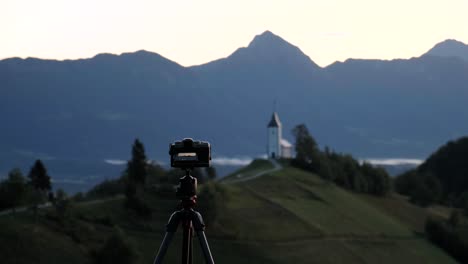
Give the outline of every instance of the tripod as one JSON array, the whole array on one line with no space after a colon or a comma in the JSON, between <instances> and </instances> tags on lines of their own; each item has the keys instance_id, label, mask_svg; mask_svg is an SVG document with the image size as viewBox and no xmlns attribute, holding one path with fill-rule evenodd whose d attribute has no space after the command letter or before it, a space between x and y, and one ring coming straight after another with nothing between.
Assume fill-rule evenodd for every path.
<instances>
[{"instance_id":1,"label":"tripod","mask_svg":"<svg viewBox=\"0 0 468 264\"><path fill-rule=\"evenodd\" d=\"M182 264L192 264L193 246L193 232L196 232L207 264L215 264L204 232L205 226L201 214L193 209L193 207L196 203L196 198L197 180L190 175L190 169L186 169L186 175L179 180L179 186L176 193L181 200L182 209L173 213L172 213L166 226L166 232L154 262L154 264L161 264L174 235L180 223L182 224L183 231L182 254Z\"/></svg>"}]
</instances>

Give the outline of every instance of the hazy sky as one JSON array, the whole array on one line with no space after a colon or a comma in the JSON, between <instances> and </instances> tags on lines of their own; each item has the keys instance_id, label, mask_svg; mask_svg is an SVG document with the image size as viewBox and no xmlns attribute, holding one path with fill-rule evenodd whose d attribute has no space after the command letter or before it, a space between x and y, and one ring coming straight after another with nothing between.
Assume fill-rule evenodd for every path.
<instances>
[{"instance_id":1,"label":"hazy sky","mask_svg":"<svg viewBox=\"0 0 468 264\"><path fill-rule=\"evenodd\" d=\"M247 45L255 35L269 30L297 46L322 67L335 61L350 58L407 58L420 55L442 40L452 38L468 43L468 0L337 0L281 1L237 0L233 1L211 0L167 0L163 1L147 0L0 0L0 58L13 57L34 57L60 59L91 57L98 53L106 52L118 54L143 49L156 52L185 66L204 63L230 54L239 47Z\"/></svg>"}]
</instances>

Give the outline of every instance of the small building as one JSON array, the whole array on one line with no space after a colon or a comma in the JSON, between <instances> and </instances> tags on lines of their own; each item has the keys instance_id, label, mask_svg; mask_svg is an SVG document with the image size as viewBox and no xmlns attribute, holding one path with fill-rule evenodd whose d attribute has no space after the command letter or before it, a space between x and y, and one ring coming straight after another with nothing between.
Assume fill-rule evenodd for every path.
<instances>
[{"instance_id":1,"label":"small building","mask_svg":"<svg viewBox=\"0 0 468 264\"><path fill-rule=\"evenodd\" d=\"M282 125L279 118L278 113L274 112L269 123L267 127L267 157L272 159L285 158L292 158L292 144L287 141L287 140L282 138Z\"/></svg>"},{"instance_id":2,"label":"small building","mask_svg":"<svg viewBox=\"0 0 468 264\"><path fill-rule=\"evenodd\" d=\"M292 158L293 149L293 145L290 142L283 138L280 142L281 146L281 157L284 158Z\"/></svg>"}]
</instances>

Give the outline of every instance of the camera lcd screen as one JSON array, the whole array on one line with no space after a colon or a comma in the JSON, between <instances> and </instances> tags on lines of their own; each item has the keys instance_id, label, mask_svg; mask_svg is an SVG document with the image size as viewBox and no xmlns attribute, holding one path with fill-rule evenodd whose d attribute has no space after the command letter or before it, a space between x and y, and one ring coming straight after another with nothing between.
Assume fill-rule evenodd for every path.
<instances>
[{"instance_id":1,"label":"camera lcd screen","mask_svg":"<svg viewBox=\"0 0 468 264\"><path fill-rule=\"evenodd\" d=\"M198 159L197 154L193 152L189 152L191 153L178 153L176 159L176 160L181 161L197 161Z\"/></svg>"}]
</instances>

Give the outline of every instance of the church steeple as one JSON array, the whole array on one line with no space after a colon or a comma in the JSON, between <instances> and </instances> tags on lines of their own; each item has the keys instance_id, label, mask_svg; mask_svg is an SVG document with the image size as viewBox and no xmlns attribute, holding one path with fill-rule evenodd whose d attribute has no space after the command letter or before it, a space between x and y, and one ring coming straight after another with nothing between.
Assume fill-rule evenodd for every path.
<instances>
[{"instance_id":1,"label":"church steeple","mask_svg":"<svg viewBox=\"0 0 468 264\"><path fill-rule=\"evenodd\" d=\"M279 127L281 124L279 120L279 118L276 112L275 111L272 115L271 119L268 125L268 127Z\"/></svg>"},{"instance_id":2,"label":"church steeple","mask_svg":"<svg viewBox=\"0 0 468 264\"><path fill-rule=\"evenodd\" d=\"M267 148L267 156L274 159L282 157L281 156L281 149L282 129L282 125L276 112L273 112L270 122L268 123L267 130L268 134L267 135L268 139Z\"/></svg>"}]
</instances>

